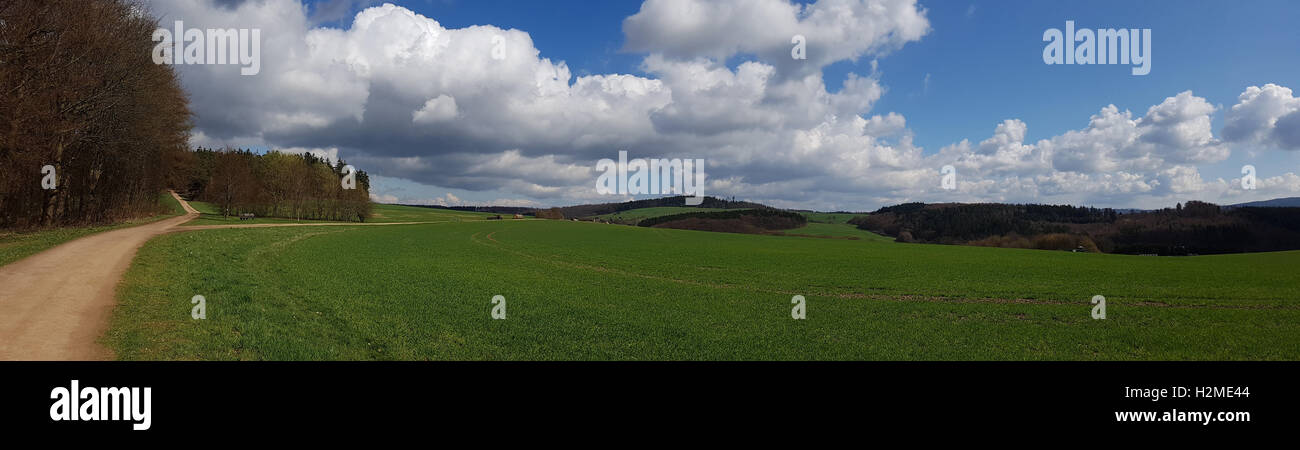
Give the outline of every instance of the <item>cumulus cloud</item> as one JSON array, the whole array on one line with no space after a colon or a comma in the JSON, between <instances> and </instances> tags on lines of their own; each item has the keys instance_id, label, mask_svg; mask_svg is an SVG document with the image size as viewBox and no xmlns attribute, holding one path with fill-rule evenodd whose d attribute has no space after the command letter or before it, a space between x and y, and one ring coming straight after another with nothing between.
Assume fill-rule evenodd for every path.
<instances>
[{"instance_id":1,"label":"cumulus cloud","mask_svg":"<svg viewBox=\"0 0 1300 450\"><path fill-rule=\"evenodd\" d=\"M328 161L332 164L339 162L338 147L324 148L309 148L291 147L289 148L278 148L275 150L283 153L304 154L310 154L314 156Z\"/></svg>"},{"instance_id":2,"label":"cumulus cloud","mask_svg":"<svg viewBox=\"0 0 1300 450\"><path fill-rule=\"evenodd\" d=\"M1054 167L1060 170L1091 172L1126 170L1154 170L1171 163L1214 163L1226 159L1230 153L1228 147L1213 137L1211 126L1211 115L1216 109L1203 98L1197 97L1188 90L1149 108L1145 116L1135 119L1130 111L1121 112L1113 105L1109 105L1092 117L1088 129L1069 132L1048 142L1043 151L1052 155Z\"/></svg>"},{"instance_id":3,"label":"cumulus cloud","mask_svg":"<svg viewBox=\"0 0 1300 450\"><path fill-rule=\"evenodd\" d=\"M398 197L390 194L378 195L374 193L371 193L370 196L371 201L381 203L385 203L392 204L399 203Z\"/></svg>"},{"instance_id":4,"label":"cumulus cloud","mask_svg":"<svg viewBox=\"0 0 1300 450\"><path fill-rule=\"evenodd\" d=\"M1300 150L1300 98L1293 96L1290 88L1269 83L1262 87L1250 86L1238 97L1238 103L1231 107L1226 116L1223 132L1224 139L1235 142L1256 143L1292 150Z\"/></svg>"},{"instance_id":5,"label":"cumulus cloud","mask_svg":"<svg viewBox=\"0 0 1300 450\"><path fill-rule=\"evenodd\" d=\"M526 31L487 25L453 28L391 3L363 9L343 28L314 26L324 17L363 3L343 1L310 10L296 0L267 0L217 4L212 0L151 0L155 13L195 28L262 28L262 73L244 78L234 66L178 66L197 117L192 145L266 147L343 159L376 176L415 181L438 191L502 193L496 201L532 206L627 200L595 193L595 161L626 149L633 158L705 158L709 181L705 191L792 207L859 210L902 201L1043 201L1130 204L1135 195L1163 201L1195 192L1234 196L1229 181L1202 179L1196 165L1224 161L1231 151L1211 130L1212 104L1190 92L1177 93L1137 116L1112 105L1103 108L1082 127L1036 142L1025 142L1030 124L1014 117L995 124L991 136L976 143L965 140L930 153L917 146L902 114L871 111L887 90L876 75L874 59L922 38L931 30L925 11L912 0L822 0L803 6L783 0L650 0L623 23L628 51L644 53L640 74L596 74L574 77L566 63L549 58ZM1227 113L1224 140L1265 142L1300 149L1296 100L1285 87L1250 88ZM848 74L839 90L829 90L821 70L830 63L873 57L869 75ZM377 201L441 204L468 204L452 194L414 198L378 191ZM941 190L939 168L950 163L959 169L958 191ZM806 36L807 60L791 59L791 37ZM1285 177L1259 185L1281 190L1297 188Z\"/></svg>"},{"instance_id":6,"label":"cumulus cloud","mask_svg":"<svg viewBox=\"0 0 1300 450\"><path fill-rule=\"evenodd\" d=\"M1205 99L1185 91L1152 106L1140 117L1111 105L1104 107L1088 121L1087 127L1070 131L1033 143L1024 142L1028 125L1019 119L1007 120L997 125L992 136L976 145L964 141L945 147L926 164L933 167L952 163L959 171L959 191L968 196L988 201L1094 203L1157 206L1191 198L1214 199L1231 195L1228 182L1221 180L1204 180L1197 165L1222 162L1230 156L1229 146L1213 135L1211 124L1216 108ZM1272 181L1270 188L1282 185Z\"/></svg>"},{"instance_id":7,"label":"cumulus cloud","mask_svg":"<svg viewBox=\"0 0 1300 450\"><path fill-rule=\"evenodd\" d=\"M793 4L785 0L649 0L644 2L638 12L624 20L623 29L627 39L625 50L663 55L672 59L690 60L703 57L721 62L737 54L750 54L772 63L784 73L808 75L833 62L887 53L919 39L930 31L930 26L924 10L913 0L822 0L806 5ZM807 60L796 60L791 57L794 36L804 36Z\"/></svg>"},{"instance_id":8,"label":"cumulus cloud","mask_svg":"<svg viewBox=\"0 0 1300 450\"><path fill-rule=\"evenodd\" d=\"M636 157L707 158L710 177L733 178L752 186L820 175L832 169L838 178L862 178L866 166L895 167L920 155L905 135L898 144L882 138L905 134L903 117L893 114L862 117L885 92L876 78L850 75L838 92L829 93L819 72L779 79L777 66L765 61L750 61L733 69L709 58L679 59L680 53L656 51L646 56L643 67L650 77L607 73L573 78L566 64L544 57L526 32L482 25L454 30L404 8L388 4L359 11L346 29L312 27L306 11L295 0L268 0L216 8L204 1L154 0L155 9L195 27L262 27L264 67L257 77L237 77L221 66L181 66L183 81L193 93L198 122L196 138L209 145L236 143L299 149L329 149L375 173L450 188L473 190L500 189L539 199L572 200L591 197L592 163L626 148ZM840 41L844 47L814 58L816 64L892 48L919 37L928 26L913 2L885 2L874 7L862 2L825 1L788 18L800 28L826 22L832 8L851 21L835 27L856 37ZM807 187L847 190L832 179ZM647 3L646 13L661 7Z\"/></svg>"},{"instance_id":9,"label":"cumulus cloud","mask_svg":"<svg viewBox=\"0 0 1300 450\"><path fill-rule=\"evenodd\" d=\"M447 95L443 94L426 102L422 108L414 112L412 121L418 124L429 124L454 119L458 114L457 106L454 98Z\"/></svg>"}]
</instances>

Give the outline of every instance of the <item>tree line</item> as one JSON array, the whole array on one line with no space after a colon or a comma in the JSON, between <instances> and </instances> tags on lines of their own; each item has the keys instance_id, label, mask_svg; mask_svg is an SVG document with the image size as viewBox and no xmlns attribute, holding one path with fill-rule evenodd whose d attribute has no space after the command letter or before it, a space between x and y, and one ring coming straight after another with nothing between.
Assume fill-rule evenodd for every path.
<instances>
[{"instance_id":1,"label":"tree line","mask_svg":"<svg viewBox=\"0 0 1300 450\"><path fill-rule=\"evenodd\" d=\"M805 216L796 212L769 208L737 209L721 211L710 211L683 213L648 218L638 222L638 226L735 233L766 234L781 230L795 229L806 225L807 221Z\"/></svg>"},{"instance_id":2,"label":"tree line","mask_svg":"<svg viewBox=\"0 0 1300 450\"><path fill-rule=\"evenodd\" d=\"M924 242L945 243L956 243L1013 233L1024 236L1068 232L1070 224L1113 223L1119 215L1112 209L1103 209L1062 205L1025 204L1021 205L1001 204L938 204L908 203L879 209L870 215L853 219L849 222L862 229L892 236L899 236L904 232L908 233L908 239Z\"/></svg>"},{"instance_id":3,"label":"tree line","mask_svg":"<svg viewBox=\"0 0 1300 450\"><path fill-rule=\"evenodd\" d=\"M0 0L0 171L0 228L27 228L99 223L160 212L159 195L172 181L172 166L186 153L191 122L187 99L171 66L154 64L151 57L152 33L158 26L139 2L125 0Z\"/></svg>"},{"instance_id":4,"label":"tree line","mask_svg":"<svg viewBox=\"0 0 1300 450\"><path fill-rule=\"evenodd\" d=\"M371 212L368 174L363 171L348 172L346 162L341 159L333 162L308 153L296 154L272 151L261 154L241 149L212 149L200 148L188 154L176 170L184 181L184 189L189 196L215 205L224 216L251 213L256 215L302 219L349 221L364 221Z\"/></svg>"},{"instance_id":5,"label":"tree line","mask_svg":"<svg viewBox=\"0 0 1300 450\"><path fill-rule=\"evenodd\" d=\"M1291 250L1300 249L1300 208L1246 207L1227 209L1208 202L1190 201L1171 208L1118 215L1115 210L1057 205L963 204L934 204L910 203L883 208L868 216L855 218L849 222L862 229L894 237L899 241L1063 250L1079 250L1134 254L1182 255Z\"/></svg>"}]
</instances>

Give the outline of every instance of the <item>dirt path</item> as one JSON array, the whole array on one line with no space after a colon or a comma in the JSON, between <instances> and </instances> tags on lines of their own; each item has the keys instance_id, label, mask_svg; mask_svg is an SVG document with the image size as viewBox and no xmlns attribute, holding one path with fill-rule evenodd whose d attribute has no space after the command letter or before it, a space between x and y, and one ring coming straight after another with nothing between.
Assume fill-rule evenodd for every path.
<instances>
[{"instance_id":1,"label":"dirt path","mask_svg":"<svg viewBox=\"0 0 1300 450\"><path fill-rule=\"evenodd\" d=\"M293 226L387 225L434 223L424 222L381 224L358 224L336 223L217 225L183 227L179 225L200 216L198 212L172 192L188 214L139 226L95 234L68 242L0 268L0 360L83 360L106 359L113 355L96 341L107 329L109 317L115 304L116 287L140 246L153 237L165 233L221 228L247 228Z\"/></svg>"}]
</instances>

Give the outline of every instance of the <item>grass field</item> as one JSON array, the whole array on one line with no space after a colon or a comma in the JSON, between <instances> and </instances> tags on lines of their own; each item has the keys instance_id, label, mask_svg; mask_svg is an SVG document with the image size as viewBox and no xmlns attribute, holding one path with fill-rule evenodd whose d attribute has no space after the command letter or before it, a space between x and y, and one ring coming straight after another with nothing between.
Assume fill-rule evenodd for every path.
<instances>
[{"instance_id":1,"label":"grass field","mask_svg":"<svg viewBox=\"0 0 1300 450\"><path fill-rule=\"evenodd\" d=\"M894 243L884 239L847 240L700 232L561 221L466 221L423 225L209 230L160 236L142 248L118 291L119 304L104 342L122 359L431 359L973 359L1014 360L1029 359L1300 359L1300 284L1293 280L1300 252L1170 258ZM1106 320L1091 320L1089 298L1100 293L1109 300ZM807 297L807 320L791 320L791 296ZM507 298L507 320L491 320L492 296ZM207 320L190 319L193 295L206 297ZM393 215L422 213L392 210Z\"/></svg>"},{"instance_id":2,"label":"grass field","mask_svg":"<svg viewBox=\"0 0 1300 450\"><path fill-rule=\"evenodd\" d=\"M209 225L238 224L275 223L298 223L327 222L326 221L299 220L274 217L258 217L246 220L240 220L237 215L225 216L221 215L221 209L218 205L206 202L196 201L189 201L190 205L201 214L199 217L184 224L186 226Z\"/></svg>"},{"instance_id":3,"label":"grass field","mask_svg":"<svg viewBox=\"0 0 1300 450\"><path fill-rule=\"evenodd\" d=\"M390 223L401 222L479 220L496 214L414 207L397 205L375 204L370 219L366 222L377 223ZM272 217L257 217L253 219L241 220L236 216L221 216L219 207L208 202L190 201L191 206L201 213L200 217L185 224L187 226L236 224L279 223L328 223L332 221L306 220L297 220L288 218Z\"/></svg>"},{"instance_id":4,"label":"grass field","mask_svg":"<svg viewBox=\"0 0 1300 450\"><path fill-rule=\"evenodd\" d=\"M861 216L865 216L865 214L835 213L811 212L801 212L810 222L833 224L845 224L854 217Z\"/></svg>"},{"instance_id":5,"label":"grass field","mask_svg":"<svg viewBox=\"0 0 1300 450\"><path fill-rule=\"evenodd\" d=\"M803 227L783 232L788 235L801 235L853 239L864 239L878 241L892 242L894 239L867 231L858 229L854 226L845 224L823 223L810 222Z\"/></svg>"},{"instance_id":6,"label":"grass field","mask_svg":"<svg viewBox=\"0 0 1300 450\"><path fill-rule=\"evenodd\" d=\"M162 194L160 201L166 212L152 217L124 221L110 225L81 227L69 227L18 233L0 232L0 267L31 255L81 237L105 231L138 225L184 214L184 210L176 200L169 194Z\"/></svg>"},{"instance_id":7,"label":"grass field","mask_svg":"<svg viewBox=\"0 0 1300 450\"><path fill-rule=\"evenodd\" d=\"M471 212L443 209L381 204L375 204L369 221L376 223L395 223L416 222L449 221L481 220L500 215L493 213ZM510 217L505 214L501 217Z\"/></svg>"},{"instance_id":8,"label":"grass field","mask_svg":"<svg viewBox=\"0 0 1300 450\"><path fill-rule=\"evenodd\" d=\"M650 207L627 210L614 213L595 216L600 219L618 223L635 224L641 220L649 218L677 214L697 212L702 212L725 211L721 208L676 207Z\"/></svg>"}]
</instances>

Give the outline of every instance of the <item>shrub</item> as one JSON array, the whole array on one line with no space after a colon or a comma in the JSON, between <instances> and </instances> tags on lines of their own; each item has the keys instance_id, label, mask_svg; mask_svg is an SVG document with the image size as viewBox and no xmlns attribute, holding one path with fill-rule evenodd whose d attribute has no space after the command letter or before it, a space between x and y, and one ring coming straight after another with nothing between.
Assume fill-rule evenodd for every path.
<instances>
[{"instance_id":1,"label":"shrub","mask_svg":"<svg viewBox=\"0 0 1300 450\"><path fill-rule=\"evenodd\" d=\"M539 210L534 214L538 218L543 219L564 220L565 218L563 214L559 208L551 208L546 210Z\"/></svg>"}]
</instances>

